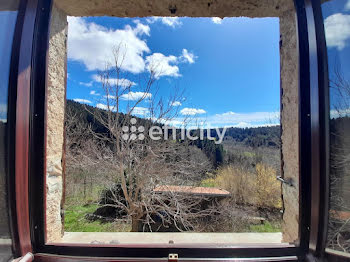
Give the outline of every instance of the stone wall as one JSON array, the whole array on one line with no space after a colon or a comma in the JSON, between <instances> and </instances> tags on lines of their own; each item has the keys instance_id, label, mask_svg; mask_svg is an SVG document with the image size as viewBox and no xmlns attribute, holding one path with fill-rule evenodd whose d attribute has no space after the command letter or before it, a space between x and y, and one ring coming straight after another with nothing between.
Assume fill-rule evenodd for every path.
<instances>
[{"instance_id":1,"label":"stone wall","mask_svg":"<svg viewBox=\"0 0 350 262\"><path fill-rule=\"evenodd\" d=\"M105 15L123 17L138 17L154 15L159 16L171 16L169 15L200 17L233 17L237 16L258 17L280 17L280 25L281 43L280 48L281 70L281 112L282 134L282 167L284 179L293 180L293 186L283 185L284 215L283 233L284 241L289 242L297 242L299 235L299 169L298 104L298 65L295 14L292 0L190 0L121 0L117 1L103 0L99 1L93 0L56 0L52 13L49 54L48 85L47 99L48 103L47 122L47 211L46 215L47 231L47 240L51 242L60 239L63 232L61 217L62 183L62 166L64 134L63 130L64 118L65 93L67 22L66 14L76 16L100 16Z\"/></svg>"},{"instance_id":2,"label":"stone wall","mask_svg":"<svg viewBox=\"0 0 350 262\"><path fill-rule=\"evenodd\" d=\"M282 174L285 180L292 182L293 186L282 184L283 201L284 205L283 224L283 240L286 242L296 242L299 238L299 132L298 128L299 118L299 107L298 102L299 98L298 85L298 59L296 27L296 19L294 10L290 10L280 16L280 57L281 69L280 73L281 93L281 123L282 131L281 135L282 147Z\"/></svg>"},{"instance_id":3,"label":"stone wall","mask_svg":"<svg viewBox=\"0 0 350 262\"><path fill-rule=\"evenodd\" d=\"M104 16L131 17L160 16L173 16L206 17L237 17L241 16L252 17L277 17L286 11L293 9L293 0L202 0L120 0L116 1L110 0L56 0L57 6L63 10L69 15L74 16Z\"/></svg>"},{"instance_id":4,"label":"stone wall","mask_svg":"<svg viewBox=\"0 0 350 262\"><path fill-rule=\"evenodd\" d=\"M64 129L65 102L66 94L66 71L67 49L67 15L55 6L53 5L50 29L48 73L47 96L47 132L46 163L47 167L46 178L46 214L47 236L47 242L53 242L59 240L62 235L61 206L63 183L63 168L62 159L63 161Z\"/></svg>"}]
</instances>

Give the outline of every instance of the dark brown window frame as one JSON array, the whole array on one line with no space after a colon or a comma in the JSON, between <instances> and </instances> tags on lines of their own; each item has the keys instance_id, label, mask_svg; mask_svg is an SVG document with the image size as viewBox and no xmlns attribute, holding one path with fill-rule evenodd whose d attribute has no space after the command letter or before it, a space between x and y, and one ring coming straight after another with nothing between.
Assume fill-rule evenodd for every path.
<instances>
[{"instance_id":1,"label":"dark brown window frame","mask_svg":"<svg viewBox=\"0 0 350 262\"><path fill-rule=\"evenodd\" d=\"M45 199L45 136L47 61L50 13L52 0L21 0L14 40L11 67L9 103L9 134L13 134L9 140L9 188L10 212L15 255L23 255L28 252L34 252L36 261L75 261L79 258L66 256L80 256L80 260L92 261L99 257L98 261L123 261L122 257L128 257L127 261L141 261L143 257L155 261L167 261L168 253L178 253L180 258L207 259L212 262L220 258L229 261L240 258L262 258L280 261L302 259L310 260L324 257L328 217L328 167L329 151L328 130L329 108L327 57L320 0L295 0L298 40L299 62L299 100L300 168L300 224L300 246L261 245L257 246L222 245L128 245L118 246L59 244L45 245L45 221L44 217ZM327 254L329 260L332 256Z\"/></svg>"}]
</instances>

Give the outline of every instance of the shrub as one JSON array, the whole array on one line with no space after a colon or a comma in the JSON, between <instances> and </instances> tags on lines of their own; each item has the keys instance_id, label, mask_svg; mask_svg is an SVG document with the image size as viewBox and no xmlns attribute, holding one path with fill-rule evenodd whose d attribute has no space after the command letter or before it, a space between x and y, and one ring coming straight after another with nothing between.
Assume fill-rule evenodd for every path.
<instances>
[{"instance_id":1,"label":"shrub","mask_svg":"<svg viewBox=\"0 0 350 262\"><path fill-rule=\"evenodd\" d=\"M260 208L282 208L281 193L281 187L280 183L276 178L276 170L273 168L260 163L259 162L256 166L256 205Z\"/></svg>"},{"instance_id":2,"label":"shrub","mask_svg":"<svg viewBox=\"0 0 350 262\"><path fill-rule=\"evenodd\" d=\"M249 172L241 167L229 165L218 170L217 172L217 176L215 179L215 185L226 190L230 192L235 203L240 204L248 204L246 203L253 204L254 202L254 175Z\"/></svg>"},{"instance_id":3,"label":"shrub","mask_svg":"<svg viewBox=\"0 0 350 262\"><path fill-rule=\"evenodd\" d=\"M230 165L224 167L217 170L217 174L215 178L210 178L203 180L201 184L202 186L223 188L231 193L232 199L236 204L252 204L259 208L282 208L281 191L281 186L279 182L276 178L276 169L261 163L258 163L255 168L255 174L240 166Z\"/></svg>"}]
</instances>

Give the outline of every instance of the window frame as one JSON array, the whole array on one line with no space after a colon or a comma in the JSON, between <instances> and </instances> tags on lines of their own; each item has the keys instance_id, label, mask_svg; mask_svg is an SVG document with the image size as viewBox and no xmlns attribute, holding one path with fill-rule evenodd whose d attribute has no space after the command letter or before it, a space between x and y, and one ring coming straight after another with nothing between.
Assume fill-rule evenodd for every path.
<instances>
[{"instance_id":1,"label":"window frame","mask_svg":"<svg viewBox=\"0 0 350 262\"><path fill-rule=\"evenodd\" d=\"M9 188L10 212L15 255L23 255L28 252L33 252L37 261L75 261L78 257L70 259L66 256L85 256L79 260L91 261L91 257L99 257L100 261L122 261L122 257L128 260L139 261L146 259L165 261L169 253L178 253L180 258L201 259L212 261L223 259L230 261L240 258L255 260L259 258L280 261L317 258L324 257L328 217L328 168L329 151L328 130L329 108L327 57L320 0L294 0L296 13L297 29L297 46L299 58L299 140L300 171L299 178L300 215L299 228L300 242L298 246L290 245L184 245L118 245L118 247L110 245L45 244L45 195L45 187L46 99L47 65L50 15L53 0L21 0L14 39L11 66L11 85L15 91L9 93L9 134L16 134L9 139Z\"/></svg>"}]
</instances>

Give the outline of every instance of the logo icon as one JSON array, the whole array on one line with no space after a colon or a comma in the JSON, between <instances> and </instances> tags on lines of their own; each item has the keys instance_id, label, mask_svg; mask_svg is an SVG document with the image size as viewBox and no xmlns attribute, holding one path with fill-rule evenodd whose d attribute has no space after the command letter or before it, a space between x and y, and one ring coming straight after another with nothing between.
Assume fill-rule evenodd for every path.
<instances>
[{"instance_id":1,"label":"logo icon","mask_svg":"<svg viewBox=\"0 0 350 262\"><path fill-rule=\"evenodd\" d=\"M143 140L145 139L144 132L145 130L144 126L142 126L136 127L137 120L135 118L131 118L130 121L131 126L123 126L122 129L123 132L122 139L126 141L134 140L139 139L139 140Z\"/></svg>"}]
</instances>

